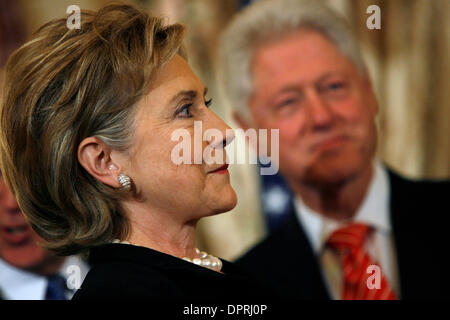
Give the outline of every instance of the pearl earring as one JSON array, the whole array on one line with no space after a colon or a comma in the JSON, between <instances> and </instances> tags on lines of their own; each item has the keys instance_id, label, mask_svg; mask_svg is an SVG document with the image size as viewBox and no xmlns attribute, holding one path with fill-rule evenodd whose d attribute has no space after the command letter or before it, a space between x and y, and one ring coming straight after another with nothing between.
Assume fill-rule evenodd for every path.
<instances>
[{"instance_id":1,"label":"pearl earring","mask_svg":"<svg viewBox=\"0 0 450 320\"><path fill-rule=\"evenodd\" d=\"M119 175L118 178L119 183L121 184L123 189L128 190L126 191L130 190L131 186L131 178L123 173Z\"/></svg>"}]
</instances>

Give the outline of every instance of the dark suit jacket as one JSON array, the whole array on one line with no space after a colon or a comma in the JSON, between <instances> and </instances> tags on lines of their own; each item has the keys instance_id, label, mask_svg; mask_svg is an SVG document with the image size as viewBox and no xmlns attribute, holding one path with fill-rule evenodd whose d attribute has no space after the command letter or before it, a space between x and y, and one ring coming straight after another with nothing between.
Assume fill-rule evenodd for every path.
<instances>
[{"instance_id":1,"label":"dark suit jacket","mask_svg":"<svg viewBox=\"0 0 450 320\"><path fill-rule=\"evenodd\" d=\"M450 182L414 181L405 179L389 170L389 178L391 190L390 199L390 208L400 285L400 299L421 299L450 298L450 265L446 265L450 230ZM301 225L297 218L292 203L290 215L280 228L238 260L237 263L254 271L254 275L270 283L283 297L306 299L330 299L321 271L318 260Z\"/></svg>"},{"instance_id":2,"label":"dark suit jacket","mask_svg":"<svg viewBox=\"0 0 450 320\"><path fill-rule=\"evenodd\" d=\"M264 296L267 291L252 280L249 275L233 264L223 260L222 274L163 253L148 248L122 244L108 244L91 249L89 257L91 268L79 290L75 294L72 300L101 299L191 299L206 299L219 300L223 299L227 301L240 297L253 297Z\"/></svg>"}]
</instances>

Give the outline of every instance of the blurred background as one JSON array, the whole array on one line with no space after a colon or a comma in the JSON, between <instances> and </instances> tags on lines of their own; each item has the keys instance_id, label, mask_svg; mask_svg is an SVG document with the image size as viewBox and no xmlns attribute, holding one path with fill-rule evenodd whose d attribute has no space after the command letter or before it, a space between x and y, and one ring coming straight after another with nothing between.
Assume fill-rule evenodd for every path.
<instances>
[{"instance_id":1,"label":"blurred background","mask_svg":"<svg viewBox=\"0 0 450 320\"><path fill-rule=\"evenodd\" d=\"M371 75L380 106L378 119L379 137L378 155L383 162L404 175L413 178L449 179L450 175L450 65L450 0L322 0L328 5L346 17L356 32ZM202 220L199 225L198 240L199 247L213 254L232 260L241 254L267 234L269 229L267 216L262 213L281 214L288 199L282 188L272 188L270 194L263 188L255 165L233 165L230 169L232 183L238 195L239 201L237 207L228 213ZM209 88L213 103L212 109L232 127L236 127L231 118L230 107L221 102L215 83L215 56L220 33L236 12L249 4L250 0L137 0L121 2L136 4L155 15L163 15L171 22L181 22L189 28L185 41L190 63L196 73ZM0 75L9 54L22 43L40 26L49 20L66 16L66 8L71 5L77 5L83 9L95 10L112 1L99 0L0 0ZM367 7L374 4L381 8L381 30L370 30L366 27ZM261 203L260 196L261 192L266 192L265 202Z\"/></svg>"}]
</instances>

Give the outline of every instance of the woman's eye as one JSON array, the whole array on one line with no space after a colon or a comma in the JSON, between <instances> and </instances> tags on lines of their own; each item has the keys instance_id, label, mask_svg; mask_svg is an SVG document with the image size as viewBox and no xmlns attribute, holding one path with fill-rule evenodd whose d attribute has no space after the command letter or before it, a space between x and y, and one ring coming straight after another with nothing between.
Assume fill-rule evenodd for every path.
<instances>
[{"instance_id":1,"label":"woman's eye","mask_svg":"<svg viewBox=\"0 0 450 320\"><path fill-rule=\"evenodd\" d=\"M188 104L186 104L181 107L176 113L176 115L181 117L184 118L188 118L192 117L192 115L190 111L190 109L192 105L192 103Z\"/></svg>"},{"instance_id":2,"label":"woman's eye","mask_svg":"<svg viewBox=\"0 0 450 320\"><path fill-rule=\"evenodd\" d=\"M207 106L209 108L212 103L212 98L208 99L210 100L205 101L206 108Z\"/></svg>"}]
</instances>

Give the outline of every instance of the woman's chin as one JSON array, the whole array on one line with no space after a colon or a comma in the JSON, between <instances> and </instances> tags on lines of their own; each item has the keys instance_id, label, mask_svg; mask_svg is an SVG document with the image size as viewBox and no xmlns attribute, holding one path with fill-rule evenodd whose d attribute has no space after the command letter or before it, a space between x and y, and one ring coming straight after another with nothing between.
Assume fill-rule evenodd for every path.
<instances>
[{"instance_id":1,"label":"woman's chin","mask_svg":"<svg viewBox=\"0 0 450 320\"><path fill-rule=\"evenodd\" d=\"M218 198L214 201L212 206L210 207L213 209L210 215L214 215L227 212L233 209L237 204L237 196L234 190L230 187L225 191L220 194Z\"/></svg>"},{"instance_id":2,"label":"woman's chin","mask_svg":"<svg viewBox=\"0 0 450 320\"><path fill-rule=\"evenodd\" d=\"M226 212L231 210L235 208L237 204L237 197L236 193L232 187L230 186L227 199L228 199L226 207L224 211L222 212Z\"/></svg>"}]
</instances>

